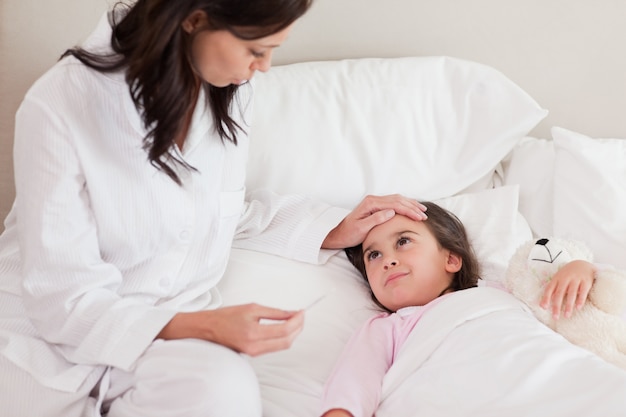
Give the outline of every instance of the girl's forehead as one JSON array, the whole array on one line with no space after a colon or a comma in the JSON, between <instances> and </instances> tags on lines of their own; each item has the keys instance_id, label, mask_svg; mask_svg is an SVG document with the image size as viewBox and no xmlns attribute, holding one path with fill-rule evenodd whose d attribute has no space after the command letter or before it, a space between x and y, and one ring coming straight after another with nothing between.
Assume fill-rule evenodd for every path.
<instances>
[{"instance_id":1,"label":"girl's forehead","mask_svg":"<svg viewBox=\"0 0 626 417\"><path fill-rule=\"evenodd\" d=\"M374 244L379 241L393 237L404 232L408 232L423 233L427 228L423 222L414 220L402 215L395 215L394 217L386 222L376 226L370 230L363 243L363 248L366 248L370 245Z\"/></svg>"}]
</instances>

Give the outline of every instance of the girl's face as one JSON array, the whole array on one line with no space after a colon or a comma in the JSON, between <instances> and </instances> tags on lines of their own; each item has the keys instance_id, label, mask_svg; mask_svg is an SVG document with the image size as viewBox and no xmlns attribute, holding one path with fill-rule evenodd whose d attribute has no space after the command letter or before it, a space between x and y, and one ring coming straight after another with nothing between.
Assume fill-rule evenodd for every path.
<instances>
[{"instance_id":1,"label":"girl's face","mask_svg":"<svg viewBox=\"0 0 626 417\"><path fill-rule=\"evenodd\" d=\"M403 307L424 305L438 297L451 283L455 273L461 269L462 259L448 250L441 248L437 241L424 222L416 221L397 214L390 220L373 228L363 242L364 261L369 284L377 300L390 310L395 311Z\"/></svg>"},{"instance_id":2,"label":"girl's face","mask_svg":"<svg viewBox=\"0 0 626 417\"><path fill-rule=\"evenodd\" d=\"M218 87L223 87L233 84L238 85L251 79L257 70L264 72L270 69L273 49L281 45L289 34L292 26L288 27L281 31L263 38L252 40L242 40L226 30L207 30L209 23L205 13L199 11L191 14L182 24L183 30L193 35L191 50L192 65L200 78L212 85Z\"/></svg>"}]
</instances>

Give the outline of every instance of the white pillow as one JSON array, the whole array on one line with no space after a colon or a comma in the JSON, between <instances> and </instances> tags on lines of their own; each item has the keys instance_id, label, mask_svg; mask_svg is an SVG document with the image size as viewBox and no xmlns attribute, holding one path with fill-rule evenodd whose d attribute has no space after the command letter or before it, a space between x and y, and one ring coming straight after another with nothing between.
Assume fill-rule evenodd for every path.
<instances>
[{"instance_id":1,"label":"white pillow","mask_svg":"<svg viewBox=\"0 0 626 417\"><path fill-rule=\"evenodd\" d=\"M219 286L225 305L231 305L254 302L290 310L304 308L322 296L326 296L306 312L305 327L290 350L254 357L251 361L260 381L264 406L264 415L279 416L316 416L324 383L347 339L362 322L376 312L363 279L342 252L323 265L312 265L253 251L233 249L224 279ZM436 202L455 213L465 225L484 272L483 278L493 281L500 281L509 259L517 248L531 237L530 229L518 212L518 187L511 186L451 197Z\"/></svg>"},{"instance_id":2,"label":"white pillow","mask_svg":"<svg viewBox=\"0 0 626 417\"><path fill-rule=\"evenodd\" d=\"M340 207L353 208L365 195L399 193L427 200L446 197L463 191L490 188L494 169L505 155L548 114L528 94L497 70L478 63L447 57L409 57L382 59L364 59L301 63L276 67L255 77L255 114L250 127L250 156L247 179L247 189L268 188L280 193L303 193Z\"/></svg>"},{"instance_id":3,"label":"white pillow","mask_svg":"<svg viewBox=\"0 0 626 417\"><path fill-rule=\"evenodd\" d=\"M463 223L469 236L482 270L482 279L501 283L510 258L518 247L533 237L531 230L526 220L520 213L518 208L519 198L518 200L519 186L504 186L498 188L454 196L434 201L438 204L456 214Z\"/></svg>"},{"instance_id":4,"label":"white pillow","mask_svg":"<svg viewBox=\"0 0 626 417\"><path fill-rule=\"evenodd\" d=\"M534 236L539 237L553 236L553 202L554 198L553 183L555 151L552 139L535 138L530 136L524 138L502 162L503 185L519 185L519 211L528 222Z\"/></svg>"},{"instance_id":5,"label":"white pillow","mask_svg":"<svg viewBox=\"0 0 626 417\"><path fill-rule=\"evenodd\" d=\"M610 264L626 270L626 139L610 138L596 139L558 127L553 127L552 134L555 144L554 209L554 235L584 241L592 250L596 262Z\"/></svg>"}]
</instances>

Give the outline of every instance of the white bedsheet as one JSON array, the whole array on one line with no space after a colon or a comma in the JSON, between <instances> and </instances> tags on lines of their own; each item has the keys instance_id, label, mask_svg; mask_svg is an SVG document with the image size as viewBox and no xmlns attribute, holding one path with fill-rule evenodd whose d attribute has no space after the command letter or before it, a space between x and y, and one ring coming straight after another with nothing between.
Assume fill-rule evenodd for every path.
<instances>
[{"instance_id":1,"label":"white bedsheet","mask_svg":"<svg viewBox=\"0 0 626 417\"><path fill-rule=\"evenodd\" d=\"M428 312L416 326L384 381L382 402L376 417L408 417L493 416L503 417L540 416L559 417L626 416L626 372L603 361L592 354L571 344L536 320L519 301L507 293L493 288L478 288L457 293Z\"/></svg>"}]
</instances>

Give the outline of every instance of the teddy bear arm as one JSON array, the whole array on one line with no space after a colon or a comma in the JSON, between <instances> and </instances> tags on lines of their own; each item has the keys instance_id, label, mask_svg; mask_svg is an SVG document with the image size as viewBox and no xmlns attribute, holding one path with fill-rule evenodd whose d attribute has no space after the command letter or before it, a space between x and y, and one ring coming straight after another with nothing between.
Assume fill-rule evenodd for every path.
<instances>
[{"instance_id":1,"label":"teddy bear arm","mask_svg":"<svg viewBox=\"0 0 626 417\"><path fill-rule=\"evenodd\" d=\"M596 279L589 294L589 300L600 309L611 314L621 315L626 309L626 271L610 269L604 269L597 272Z\"/></svg>"}]
</instances>

